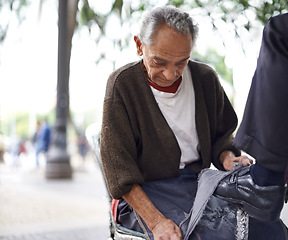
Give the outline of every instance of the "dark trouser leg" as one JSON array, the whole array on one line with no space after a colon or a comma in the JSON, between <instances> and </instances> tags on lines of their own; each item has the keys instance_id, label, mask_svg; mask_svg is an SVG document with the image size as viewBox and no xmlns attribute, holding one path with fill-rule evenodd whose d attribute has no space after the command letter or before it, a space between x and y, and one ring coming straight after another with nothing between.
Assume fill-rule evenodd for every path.
<instances>
[{"instance_id":1,"label":"dark trouser leg","mask_svg":"<svg viewBox=\"0 0 288 240\"><path fill-rule=\"evenodd\" d=\"M264 28L261 48L256 68L246 105L242 122L235 138L234 144L239 148L254 157L258 163L268 171L272 172L267 175L273 179L274 173L281 173L284 179L284 173L287 167L288 159L288 112L287 108L288 98L288 22L288 14L284 14L274 18ZM253 174L264 169L256 165L252 173ZM279 184L277 176L274 184ZM257 182L258 178L254 177Z\"/></svg>"}]
</instances>

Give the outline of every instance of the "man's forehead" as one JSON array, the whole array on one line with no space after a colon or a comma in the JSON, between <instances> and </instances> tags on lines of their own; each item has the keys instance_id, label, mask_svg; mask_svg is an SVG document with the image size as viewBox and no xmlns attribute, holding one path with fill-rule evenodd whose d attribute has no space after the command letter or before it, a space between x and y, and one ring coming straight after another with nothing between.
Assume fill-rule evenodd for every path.
<instances>
[{"instance_id":1,"label":"man's forehead","mask_svg":"<svg viewBox=\"0 0 288 240\"><path fill-rule=\"evenodd\" d=\"M179 58L179 60L190 58L191 50L192 49L188 48L184 51L179 50L181 49L167 48L166 48L162 46L157 46L159 45L154 46L153 44L150 46L148 46L146 47L148 51L147 51L150 58L157 59L161 60L161 59L165 60L167 58Z\"/></svg>"},{"instance_id":2,"label":"man's forehead","mask_svg":"<svg viewBox=\"0 0 288 240\"><path fill-rule=\"evenodd\" d=\"M192 33L190 31L186 33L182 33L178 30L166 24L162 24L157 28L155 29L153 34L152 35L152 42L157 41L157 40L159 37L160 36L166 37L177 36L189 36L192 42Z\"/></svg>"}]
</instances>

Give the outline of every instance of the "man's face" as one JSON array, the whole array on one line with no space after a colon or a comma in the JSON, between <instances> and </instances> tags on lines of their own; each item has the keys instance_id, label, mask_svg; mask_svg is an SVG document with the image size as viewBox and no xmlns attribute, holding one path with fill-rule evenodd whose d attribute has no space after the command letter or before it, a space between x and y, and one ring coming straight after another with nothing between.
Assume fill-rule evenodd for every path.
<instances>
[{"instance_id":1,"label":"man's face","mask_svg":"<svg viewBox=\"0 0 288 240\"><path fill-rule=\"evenodd\" d=\"M165 87L171 86L175 81L177 81L182 74L184 68L187 64L189 59L192 48L192 39L191 34L181 34L166 25L162 25L158 30L154 37L153 42L150 46L143 44L137 44L137 37L135 39L137 46L138 54L143 56L143 62L149 77L153 82L160 86Z\"/></svg>"}]
</instances>

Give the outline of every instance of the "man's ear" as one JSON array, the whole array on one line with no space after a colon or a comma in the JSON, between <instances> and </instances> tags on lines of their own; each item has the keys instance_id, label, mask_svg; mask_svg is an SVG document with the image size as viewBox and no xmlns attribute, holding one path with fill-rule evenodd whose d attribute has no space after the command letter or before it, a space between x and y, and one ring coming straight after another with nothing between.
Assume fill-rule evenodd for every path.
<instances>
[{"instance_id":1,"label":"man's ear","mask_svg":"<svg viewBox=\"0 0 288 240\"><path fill-rule=\"evenodd\" d=\"M142 46L143 46L141 41L140 40L137 36L134 36L134 42L135 40L138 55L141 56L143 55Z\"/></svg>"}]
</instances>

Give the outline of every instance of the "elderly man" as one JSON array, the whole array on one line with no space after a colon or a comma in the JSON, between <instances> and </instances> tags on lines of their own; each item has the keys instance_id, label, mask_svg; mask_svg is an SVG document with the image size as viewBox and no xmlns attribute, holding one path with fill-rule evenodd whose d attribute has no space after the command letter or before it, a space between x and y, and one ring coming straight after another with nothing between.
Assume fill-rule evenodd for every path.
<instances>
[{"instance_id":1,"label":"elderly man","mask_svg":"<svg viewBox=\"0 0 288 240\"><path fill-rule=\"evenodd\" d=\"M138 54L144 58L140 61L128 64L112 73L108 80L104 103L102 128L100 145L104 171L110 193L114 199L120 199L118 210L118 220L122 225L137 230L142 226L143 231L147 230L150 237L156 239L182 239L179 223L184 219L184 212L190 212L197 187L197 177L201 169L209 168L211 164L222 170L230 170L235 162L240 162L245 166L250 165L250 160L246 157L240 155L240 151L232 145L232 135L237 125L237 117L214 71L206 65L190 60L190 55L197 36L197 27L189 15L173 7L162 7L154 9L147 14L143 20L139 35L134 37Z\"/></svg>"}]
</instances>

